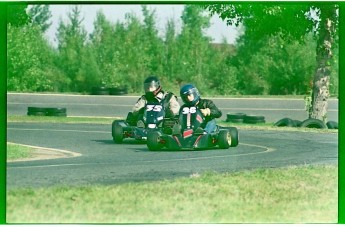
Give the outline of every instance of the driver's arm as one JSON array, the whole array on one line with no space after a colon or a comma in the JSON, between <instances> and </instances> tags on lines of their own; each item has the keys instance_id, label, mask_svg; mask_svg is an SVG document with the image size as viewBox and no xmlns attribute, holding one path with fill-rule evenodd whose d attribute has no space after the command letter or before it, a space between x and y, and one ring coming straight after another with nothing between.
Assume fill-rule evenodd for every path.
<instances>
[{"instance_id":1,"label":"driver's arm","mask_svg":"<svg viewBox=\"0 0 345 227\"><path fill-rule=\"evenodd\" d=\"M180 105L178 101L176 96L174 95L173 95L170 100L169 103L169 108L173 114L174 116L178 115L180 109Z\"/></svg>"},{"instance_id":2,"label":"driver's arm","mask_svg":"<svg viewBox=\"0 0 345 227\"><path fill-rule=\"evenodd\" d=\"M138 115L140 110L145 107L146 103L146 98L145 100L144 96L143 96L139 98L136 103L132 109L132 110L134 116Z\"/></svg>"},{"instance_id":3,"label":"driver's arm","mask_svg":"<svg viewBox=\"0 0 345 227\"><path fill-rule=\"evenodd\" d=\"M210 116L212 118L218 118L222 116L222 113L213 102L212 100L207 100L206 103L207 101L206 106L206 108L202 109L201 108L201 113L202 112L204 116Z\"/></svg>"}]
</instances>

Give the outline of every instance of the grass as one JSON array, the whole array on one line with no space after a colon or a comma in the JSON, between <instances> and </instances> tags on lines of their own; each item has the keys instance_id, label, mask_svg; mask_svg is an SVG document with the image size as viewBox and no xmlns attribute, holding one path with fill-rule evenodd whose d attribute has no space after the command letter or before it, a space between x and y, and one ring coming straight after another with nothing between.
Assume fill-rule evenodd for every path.
<instances>
[{"instance_id":1,"label":"grass","mask_svg":"<svg viewBox=\"0 0 345 227\"><path fill-rule=\"evenodd\" d=\"M133 224L142 223L337 223L338 185L338 166L304 166L275 169L268 169L220 174L215 173L195 174L187 178L181 178L174 180L166 180L155 182L135 183L107 186L92 185L83 187L68 187L58 186L49 188L33 189L14 189L7 192L7 223L129 223Z\"/></svg>"},{"instance_id":2,"label":"grass","mask_svg":"<svg viewBox=\"0 0 345 227\"><path fill-rule=\"evenodd\" d=\"M24 158L28 158L32 157L32 153L34 149L29 147L23 146L16 144L7 143L7 160L15 160Z\"/></svg>"},{"instance_id":3,"label":"grass","mask_svg":"<svg viewBox=\"0 0 345 227\"><path fill-rule=\"evenodd\" d=\"M78 123L99 124L111 124L113 120L118 119L122 119L117 117L112 118L100 117L65 117L45 116L14 116L10 115L12 116L7 116L7 122L30 122L51 123Z\"/></svg>"}]
</instances>

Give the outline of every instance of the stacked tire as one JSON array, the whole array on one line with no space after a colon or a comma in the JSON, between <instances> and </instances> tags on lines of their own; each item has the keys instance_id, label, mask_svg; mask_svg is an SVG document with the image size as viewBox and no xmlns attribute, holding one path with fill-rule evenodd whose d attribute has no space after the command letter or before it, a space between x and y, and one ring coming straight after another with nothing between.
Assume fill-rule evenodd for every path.
<instances>
[{"instance_id":1,"label":"stacked tire","mask_svg":"<svg viewBox=\"0 0 345 227\"><path fill-rule=\"evenodd\" d=\"M226 122L241 123L243 123L244 117L247 115L243 113L236 113L232 114L230 113L226 115L228 116L227 117Z\"/></svg>"},{"instance_id":2,"label":"stacked tire","mask_svg":"<svg viewBox=\"0 0 345 227\"><path fill-rule=\"evenodd\" d=\"M233 113L228 113L227 116L226 122L239 123L257 124L258 123L265 123L265 118L264 116L248 115L247 115L243 113L237 113L231 114Z\"/></svg>"},{"instance_id":3,"label":"stacked tire","mask_svg":"<svg viewBox=\"0 0 345 227\"><path fill-rule=\"evenodd\" d=\"M104 87L94 87L93 86L91 95L124 95L128 93L128 91L127 87L114 87L110 88Z\"/></svg>"},{"instance_id":4,"label":"stacked tire","mask_svg":"<svg viewBox=\"0 0 345 227\"><path fill-rule=\"evenodd\" d=\"M333 121L328 121L326 124L322 121L318 119L316 119L310 118L303 121L293 120L289 118L283 118L275 123L274 125L278 127L302 127L307 128L330 129L338 129L338 123Z\"/></svg>"},{"instance_id":5,"label":"stacked tire","mask_svg":"<svg viewBox=\"0 0 345 227\"><path fill-rule=\"evenodd\" d=\"M27 115L30 116L52 116L65 117L67 116L67 112L66 108L54 108L48 107L50 108L44 107L28 107Z\"/></svg>"},{"instance_id":6,"label":"stacked tire","mask_svg":"<svg viewBox=\"0 0 345 227\"><path fill-rule=\"evenodd\" d=\"M256 115L246 115L244 118L243 122L246 123L250 124L265 123L265 118L264 116Z\"/></svg>"}]
</instances>

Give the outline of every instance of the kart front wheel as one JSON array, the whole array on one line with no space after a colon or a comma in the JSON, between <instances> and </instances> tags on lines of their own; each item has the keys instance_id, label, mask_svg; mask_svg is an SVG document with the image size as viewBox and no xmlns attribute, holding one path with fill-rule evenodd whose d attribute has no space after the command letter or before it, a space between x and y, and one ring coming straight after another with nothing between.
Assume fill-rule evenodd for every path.
<instances>
[{"instance_id":1,"label":"kart front wheel","mask_svg":"<svg viewBox=\"0 0 345 227\"><path fill-rule=\"evenodd\" d=\"M230 147L234 147L238 146L239 140L239 136L238 131L236 127L229 127L228 130L231 136L231 142Z\"/></svg>"},{"instance_id":2,"label":"kart front wheel","mask_svg":"<svg viewBox=\"0 0 345 227\"><path fill-rule=\"evenodd\" d=\"M160 142L160 138L161 134L159 132L153 131L154 132L149 132L147 136L147 146L150 151L156 151L160 150L163 146Z\"/></svg>"},{"instance_id":3,"label":"kart front wheel","mask_svg":"<svg viewBox=\"0 0 345 227\"><path fill-rule=\"evenodd\" d=\"M113 122L112 126L112 130L113 140L115 143L122 143L123 141L124 136L123 135L123 129L121 125L117 122Z\"/></svg>"},{"instance_id":4,"label":"kart front wheel","mask_svg":"<svg viewBox=\"0 0 345 227\"><path fill-rule=\"evenodd\" d=\"M231 143L231 135L229 131L227 130L221 130L220 132L219 130L218 138L218 142L219 148L224 149L226 149L230 147Z\"/></svg>"}]
</instances>

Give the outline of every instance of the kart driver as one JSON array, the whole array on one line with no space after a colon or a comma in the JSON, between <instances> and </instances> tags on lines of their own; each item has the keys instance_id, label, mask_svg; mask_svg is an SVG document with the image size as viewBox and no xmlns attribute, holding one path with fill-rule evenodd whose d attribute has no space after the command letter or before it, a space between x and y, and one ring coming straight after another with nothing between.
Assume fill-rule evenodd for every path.
<instances>
[{"instance_id":1,"label":"kart driver","mask_svg":"<svg viewBox=\"0 0 345 227\"><path fill-rule=\"evenodd\" d=\"M132 110L134 119L138 119L139 115L142 114L147 102L157 102L162 103L165 109L165 117L172 118L174 118L179 112L180 105L178 101L176 96L172 93L163 91L160 82L156 76L150 76L144 80L144 86L145 94L140 97L134 106Z\"/></svg>"},{"instance_id":2,"label":"kart driver","mask_svg":"<svg viewBox=\"0 0 345 227\"><path fill-rule=\"evenodd\" d=\"M206 99L202 99L200 98L200 94L198 90L194 85L190 84L186 84L181 88L180 92L180 96L184 103L184 105L180 108L182 111L183 107L197 106L200 111L201 111L205 118L206 126L205 124L204 130L206 133L210 133L215 131L217 128L216 122L215 118L220 118L222 115L222 113L215 105L212 100Z\"/></svg>"}]
</instances>

